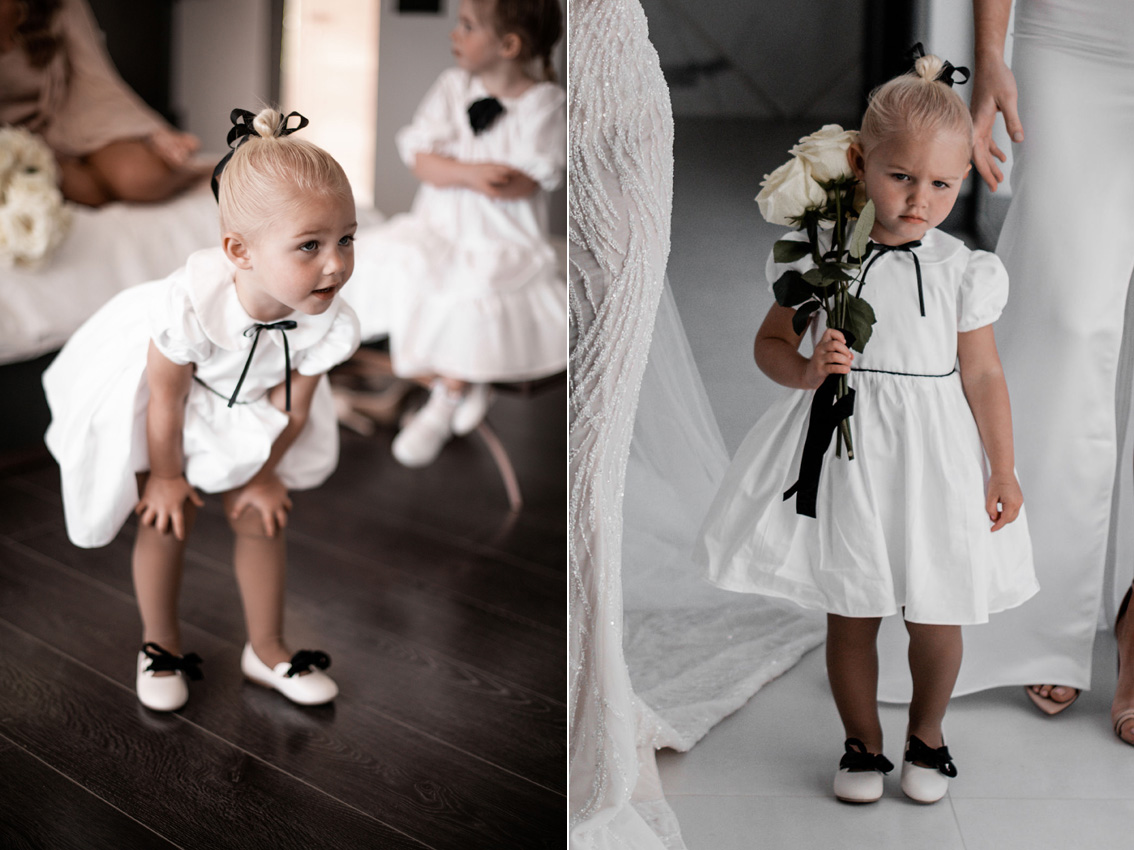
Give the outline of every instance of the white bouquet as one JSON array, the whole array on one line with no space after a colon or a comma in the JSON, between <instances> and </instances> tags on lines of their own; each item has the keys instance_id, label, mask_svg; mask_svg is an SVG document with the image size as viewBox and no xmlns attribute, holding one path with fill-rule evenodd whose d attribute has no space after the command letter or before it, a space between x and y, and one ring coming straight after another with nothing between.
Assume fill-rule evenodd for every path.
<instances>
[{"instance_id":1,"label":"white bouquet","mask_svg":"<svg viewBox=\"0 0 1134 850\"><path fill-rule=\"evenodd\" d=\"M40 138L21 128L4 126L0 130L0 265L11 267L15 265L34 266L42 262L66 235L71 221L71 211L65 204L58 185L59 177L58 167L51 151Z\"/></svg>"}]
</instances>

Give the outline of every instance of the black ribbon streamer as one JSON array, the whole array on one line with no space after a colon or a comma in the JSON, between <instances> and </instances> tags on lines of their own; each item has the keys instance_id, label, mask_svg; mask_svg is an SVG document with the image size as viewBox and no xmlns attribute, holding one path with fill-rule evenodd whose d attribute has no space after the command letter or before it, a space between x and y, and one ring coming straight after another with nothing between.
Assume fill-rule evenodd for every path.
<instances>
[{"instance_id":1,"label":"black ribbon streamer","mask_svg":"<svg viewBox=\"0 0 1134 850\"><path fill-rule=\"evenodd\" d=\"M917 284L920 314L924 318L926 314L925 310L923 284L919 259L913 249L921 246L921 242L917 240L894 246L873 242L869 244L875 249L873 255L863 269L862 276L855 294L859 295L866 280L867 273L876 260L887 253L897 251L907 252L913 259Z\"/></svg>"},{"instance_id":2,"label":"black ribbon streamer","mask_svg":"<svg viewBox=\"0 0 1134 850\"><path fill-rule=\"evenodd\" d=\"M951 87L957 84L964 84L968 82L971 76L969 68L962 66L955 66L950 62L944 59L944 64L942 69L935 78L935 81L940 81ZM907 57L911 63L916 63L917 59L926 56L922 43L918 42L907 53ZM962 79L957 79L956 76L964 74Z\"/></svg>"},{"instance_id":3,"label":"black ribbon streamer","mask_svg":"<svg viewBox=\"0 0 1134 850\"><path fill-rule=\"evenodd\" d=\"M468 114L471 127L475 136L490 128L497 119L505 110L501 103L495 97L488 97L474 101L468 108Z\"/></svg>"},{"instance_id":4,"label":"black ribbon streamer","mask_svg":"<svg viewBox=\"0 0 1134 850\"><path fill-rule=\"evenodd\" d=\"M170 672L183 671L192 681L200 680L204 677L199 667L203 660L194 652L183 656L175 656L156 643L150 642L143 645L143 652L150 660L150 664L147 670L153 672Z\"/></svg>"},{"instance_id":5,"label":"black ribbon streamer","mask_svg":"<svg viewBox=\"0 0 1134 850\"><path fill-rule=\"evenodd\" d=\"M287 677L292 677L307 671L313 666L323 670L327 669L330 665L330 658L326 653L318 650L300 650L294 654L290 660L291 666L285 675Z\"/></svg>"},{"instance_id":6,"label":"black ribbon streamer","mask_svg":"<svg viewBox=\"0 0 1134 850\"><path fill-rule=\"evenodd\" d=\"M840 768L852 771L863 771L876 770L884 774L889 774L894 768L894 764L882 754L872 754L868 752L864 743L856 738L848 738L844 744L845 752L839 763Z\"/></svg>"},{"instance_id":7,"label":"black ribbon streamer","mask_svg":"<svg viewBox=\"0 0 1134 850\"><path fill-rule=\"evenodd\" d=\"M815 518L819 482L823 459L835 430L840 422L853 414L855 390L850 387L842 398L836 398L841 375L831 373L814 393L797 481L782 495L785 501L796 495L796 514ZM848 347L854 343L853 334L843 331Z\"/></svg>"},{"instance_id":8,"label":"black ribbon streamer","mask_svg":"<svg viewBox=\"0 0 1134 850\"><path fill-rule=\"evenodd\" d=\"M233 126L229 131L227 137L227 144L230 149L214 169L211 180L211 187L215 197L219 202L219 178L221 174L237 148L251 136L261 137L252 126L256 115L250 111L237 108L231 111L230 118ZM284 117L282 127L279 132L279 136L287 136L307 126L309 122L307 118L294 111ZM287 125L293 117L299 118L299 122L294 128Z\"/></svg>"},{"instance_id":9,"label":"black ribbon streamer","mask_svg":"<svg viewBox=\"0 0 1134 850\"><path fill-rule=\"evenodd\" d=\"M931 748L916 736L910 735L907 751L905 757L906 761L924 764L936 769L945 776L951 778L956 777L958 773L946 745L939 748Z\"/></svg>"},{"instance_id":10,"label":"black ribbon streamer","mask_svg":"<svg viewBox=\"0 0 1134 850\"><path fill-rule=\"evenodd\" d=\"M263 330L279 330L283 339L283 344L285 355L285 395L286 399L285 410L290 411L291 394L290 389L290 361L289 346L286 331L296 329L297 323L292 320L285 320L267 324L254 324L244 331L244 337L252 336L253 342L241 375L234 391L228 403L230 409L235 403L242 385L249 370L260 334Z\"/></svg>"}]
</instances>

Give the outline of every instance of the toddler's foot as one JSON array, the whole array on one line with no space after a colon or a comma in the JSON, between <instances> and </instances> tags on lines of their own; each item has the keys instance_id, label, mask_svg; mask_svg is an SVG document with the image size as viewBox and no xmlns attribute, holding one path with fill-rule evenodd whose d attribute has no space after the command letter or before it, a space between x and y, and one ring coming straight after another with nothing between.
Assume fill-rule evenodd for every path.
<instances>
[{"instance_id":1,"label":"toddler's foot","mask_svg":"<svg viewBox=\"0 0 1134 850\"><path fill-rule=\"evenodd\" d=\"M946 746L931 748L915 735L909 735L901 773L901 787L906 796L919 803L928 804L936 802L944 796L948 787L948 779L957 776L957 771Z\"/></svg>"},{"instance_id":2,"label":"toddler's foot","mask_svg":"<svg viewBox=\"0 0 1134 850\"><path fill-rule=\"evenodd\" d=\"M165 712L174 711L184 706L188 698L188 679L199 680L203 677L199 667L203 660L194 653L183 656L174 655L155 643L149 642L144 645L137 658L136 692L141 703L152 710Z\"/></svg>"},{"instance_id":3,"label":"toddler's foot","mask_svg":"<svg viewBox=\"0 0 1134 850\"><path fill-rule=\"evenodd\" d=\"M889 773L895 767L884 755L869 753L862 741L856 738L848 738L845 743L845 753L841 760L834 781L834 794L838 800L851 803L868 803L877 801L883 794L883 775Z\"/></svg>"},{"instance_id":4,"label":"toddler's foot","mask_svg":"<svg viewBox=\"0 0 1134 850\"><path fill-rule=\"evenodd\" d=\"M462 395L450 393L441 381L435 381L428 401L413 417L392 442L392 453L399 462L408 467L423 467L433 462L446 442L451 438L453 413L462 400Z\"/></svg>"},{"instance_id":5,"label":"toddler's foot","mask_svg":"<svg viewBox=\"0 0 1134 850\"><path fill-rule=\"evenodd\" d=\"M299 650L288 660L269 667L257 657L250 644L246 644L241 656L241 669L246 678L258 684L278 691L293 702L302 705L320 705L331 701L338 695L338 688L335 682L322 671L330 667L330 658L323 652L316 650Z\"/></svg>"},{"instance_id":6,"label":"toddler's foot","mask_svg":"<svg viewBox=\"0 0 1134 850\"><path fill-rule=\"evenodd\" d=\"M452 431L458 435L466 435L475 429L484 418L493 398L493 394L489 384L472 384L454 411L452 418Z\"/></svg>"}]
</instances>

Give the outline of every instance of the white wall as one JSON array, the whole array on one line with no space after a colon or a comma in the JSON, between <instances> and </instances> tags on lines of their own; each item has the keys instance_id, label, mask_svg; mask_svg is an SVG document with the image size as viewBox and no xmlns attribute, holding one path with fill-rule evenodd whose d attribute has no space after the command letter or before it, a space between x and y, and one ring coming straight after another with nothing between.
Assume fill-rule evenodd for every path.
<instances>
[{"instance_id":1,"label":"white wall","mask_svg":"<svg viewBox=\"0 0 1134 850\"><path fill-rule=\"evenodd\" d=\"M231 126L228 113L236 107L253 110L270 101L271 32L270 17L271 0L188 0L174 5L172 105L182 118L183 129L199 136L204 151L224 153L226 136Z\"/></svg>"}]
</instances>

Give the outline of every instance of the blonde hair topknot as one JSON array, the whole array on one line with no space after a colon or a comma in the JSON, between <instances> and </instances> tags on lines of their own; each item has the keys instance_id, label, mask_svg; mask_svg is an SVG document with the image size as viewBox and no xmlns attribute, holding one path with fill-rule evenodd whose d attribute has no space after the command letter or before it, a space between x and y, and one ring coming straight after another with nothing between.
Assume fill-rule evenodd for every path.
<instances>
[{"instance_id":1,"label":"blonde hair topknot","mask_svg":"<svg viewBox=\"0 0 1134 850\"><path fill-rule=\"evenodd\" d=\"M972 122L968 107L951 86L937 78L945 66L945 61L931 54L917 58L913 70L890 80L871 93L860 131L861 144L867 152L875 145L899 133L910 132L917 134L943 131L954 131L968 138L971 146L973 131Z\"/></svg>"},{"instance_id":2,"label":"blonde hair topknot","mask_svg":"<svg viewBox=\"0 0 1134 850\"><path fill-rule=\"evenodd\" d=\"M284 135L287 119L275 108L264 108L254 117L253 128L259 136L251 135L235 151L220 176L218 198L221 232L257 233L284 211L281 196L297 193L301 194L320 193L350 199L352 194L348 179L338 162L320 147L291 135Z\"/></svg>"}]
</instances>

